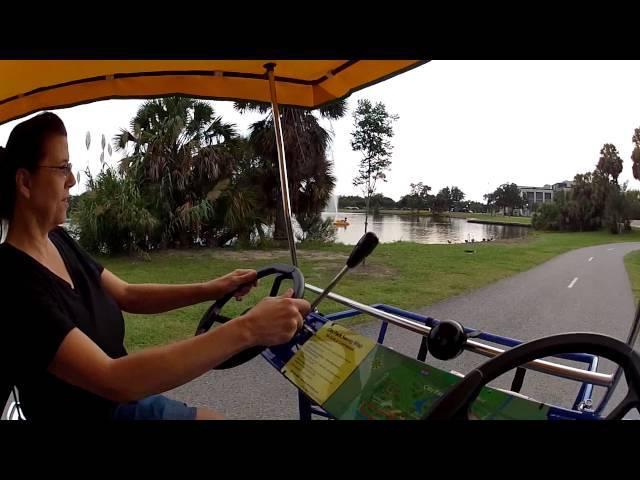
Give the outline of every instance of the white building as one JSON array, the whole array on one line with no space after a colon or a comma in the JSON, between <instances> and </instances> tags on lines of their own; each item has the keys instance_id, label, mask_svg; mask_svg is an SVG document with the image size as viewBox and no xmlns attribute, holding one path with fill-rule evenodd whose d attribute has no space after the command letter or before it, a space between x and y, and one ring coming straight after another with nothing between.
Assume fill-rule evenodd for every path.
<instances>
[{"instance_id":1,"label":"white building","mask_svg":"<svg viewBox=\"0 0 640 480\"><path fill-rule=\"evenodd\" d=\"M521 186L517 186L526 203L525 208L521 209L521 215L531 215L536 205L553 201L555 195L562 191L570 191L573 183L572 181L565 181L550 185L544 185L543 187Z\"/></svg>"}]
</instances>

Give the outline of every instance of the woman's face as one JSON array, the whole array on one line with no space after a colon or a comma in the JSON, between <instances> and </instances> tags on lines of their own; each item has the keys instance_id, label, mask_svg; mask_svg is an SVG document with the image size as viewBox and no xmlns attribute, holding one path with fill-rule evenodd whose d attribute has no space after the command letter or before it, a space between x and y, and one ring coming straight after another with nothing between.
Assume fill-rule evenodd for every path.
<instances>
[{"instance_id":1,"label":"woman's face","mask_svg":"<svg viewBox=\"0 0 640 480\"><path fill-rule=\"evenodd\" d=\"M65 222L67 210L69 206L69 189L77 183L70 168L67 138L61 135L53 135L48 138L45 144L45 153L36 170L31 176L31 184L29 202L33 212L41 223L46 223L52 228Z\"/></svg>"}]
</instances>

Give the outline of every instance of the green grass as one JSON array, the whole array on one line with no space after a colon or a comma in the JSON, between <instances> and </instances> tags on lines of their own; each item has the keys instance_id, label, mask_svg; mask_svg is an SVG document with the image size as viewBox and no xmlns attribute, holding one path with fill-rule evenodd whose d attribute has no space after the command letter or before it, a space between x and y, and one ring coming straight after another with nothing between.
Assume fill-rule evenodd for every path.
<instances>
[{"instance_id":1,"label":"green grass","mask_svg":"<svg viewBox=\"0 0 640 480\"><path fill-rule=\"evenodd\" d=\"M629 241L640 241L640 232L636 231L621 235L615 235L603 231L580 233L548 233L532 232L525 240L505 241L468 245L428 245L404 242L379 245L366 263L347 274L336 288L335 292L365 303L385 303L408 309L424 307L447 298L467 292L506 277L529 269L557 255L573 249L599 244ZM274 263L291 261L287 250L256 250L198 249L187 251L168 251L152 254L149 261L126 257L99 259L105 266L128 282L181 283L205 281L222 275L236 268L259 268ZM158 315L126 315L126 345L132 351L146 346L162 344L192 335L208 304L203 304ZM352 247L341 245L301 248L298 253L299 262L307 283L324 288L343 265ZM225 310L226 315L235 316L267 294L272 279L265 279L255 291L242 302L231 301ZM343 310L343 306L328 300L321 303L320 310L325 313ZM630 256L636 277L640 279L640 256ZM309 293L307 299L315 299L315 294Z\"/></svg>"},{"instance_id":2,"label":"green grass","mask_svg":"<svg viewBox=\"0 0 640 480\"><path fill-rule=\"evenodd\" d=\"M624 258L625 265L630 281L632 288L632 290L636 304L637 304L640 299L640 251L629 252Z\"/></svg>"}]
</instances>

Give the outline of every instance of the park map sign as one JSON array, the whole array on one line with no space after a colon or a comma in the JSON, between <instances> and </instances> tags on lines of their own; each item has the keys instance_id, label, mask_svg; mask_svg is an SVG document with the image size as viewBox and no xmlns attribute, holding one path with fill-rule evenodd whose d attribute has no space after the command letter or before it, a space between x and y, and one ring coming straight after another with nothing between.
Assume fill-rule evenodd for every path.
<instances>
[{"instance_id":1,"label":"park map sign","mask_svg":"<svg viewBox=\"0 0 640 480\"><path fill-rule=\"evenodd\" d=\"M460 381L459 376L433 367L392 350L333 322L328 322L300 348L282 369L282 374L315 402L337 419L365 419L416 420L422 418L429 410L435 401L450 389L452 385ZM549 407L545 404L516 396L485 386L469 410L472 419L520 419L543 420L547 418Z\"/></svg>"}]
</instances>

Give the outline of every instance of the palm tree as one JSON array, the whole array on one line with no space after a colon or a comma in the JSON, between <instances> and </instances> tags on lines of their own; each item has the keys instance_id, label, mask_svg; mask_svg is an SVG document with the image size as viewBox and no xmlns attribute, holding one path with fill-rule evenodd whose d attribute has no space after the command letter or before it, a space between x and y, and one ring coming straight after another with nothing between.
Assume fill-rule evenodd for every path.
<instances>
[{"instance_id":1,"label":"palm tree","mask_svg":"<svg viewBox=\"0 0 640 480\"><path fill-rule=\"evenodd\" d=\"M346 100L340 100L317 109L318 116L308 109L285 107L280 108L284 146L286 154L287 169L292 213L298 218L300 224L308 224L307 219L321 212L335 186L335 178L332 173L332 162L327 158L326 153L331 141L330 133L319 124L320 118L329 119L339 119L346 114L347 107ZM269 104L252 102L236 102L233 107L241 113L253 111L267 115L262 119L252 124L250 128L249 140L258 159L263 173L261 184L265 205L270 212L274 212L274 218L270 220L275 223L274 239L281 240L286 238L284 224L284 218L280 200L280 190L276 143L271 109Z\"/></svg>"},{"instance_id":2,"label":"palm tree","mask_svg":"<svg viewBox=\"0 0 640 480\"><path fill-rule=\"evenodd\" d=\"M236 135L235 126L224 122L216 115L212 106L205 102L178 96L147 101L143 103L132 120L130 130L123 129L114 138L115 150L125 150L128 154L121 160L120 169L136 179L147 202L154 205L155 215L163 226L162 239L173 242L179 241L182 246L189 246L200 233L201 227L214 217L214 206L212 198L216 185L231 176Z\"/></svg>"},{"instance_id":3,"label":"palm tree","mask_svg":"<svg viewBox=\"0 0 640 480\"><path fill-rule=\"evenodd\" d=\"M222 191L216 202L216 208L214 218L208 230L211 235L210 242L219 245L223 245L232 238L237 237L242 244L250 243L252 233L256 233L262 239L266 238L265 227L271 223L272 216L266 206L266 200L260 186L266 174L265 169L257 157L248 138L239 137L233 141L234 159L230 178L226 182Z\"/></svg>"}]
</instances>

